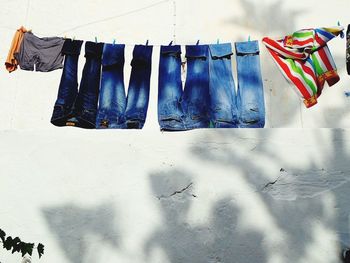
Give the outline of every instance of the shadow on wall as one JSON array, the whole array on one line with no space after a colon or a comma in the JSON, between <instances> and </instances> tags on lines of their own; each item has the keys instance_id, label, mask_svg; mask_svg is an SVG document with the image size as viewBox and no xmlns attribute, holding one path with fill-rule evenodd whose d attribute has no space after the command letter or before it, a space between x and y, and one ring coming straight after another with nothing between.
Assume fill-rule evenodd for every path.
<instances>
[{"instance_id":1,"label":"shadow on wall","mask_svg":"<svg viewBox=\"0 0 350 263\"><path fill-rule=\"evenodd\" d=\"M115 248L119 246L120 242L119 237L119 232L115 225L116 217L112 204L106 203L97 207L89 208L83 208L73 204L63 205L65 206L51 207L42 209L42 212L50 230L54 233L61 247L69 261L73 263L77 263L98 262L98 249L104 245L109 245ZM97 242L93 242L93 247L91 247L92 240L97 239Z\"/></svg>"},{"instance_id":2,"label":"shadow on wall","mask_svg":"<svg viewBox=\"0 0 350 263\"><path fill-rule=\"evenodd\" d=\"M264 1L238 0L239 4L242 9L242 16L238 18L234 18L228 21L229 23L233 23L237 25L257 31L265 35L266 34L276 33L291 32L295 30L295 21L298 15L302 13L302 10L295 11L291 11L284 6L284 1L280 0L276 1L273 3L264 3Z\"/></svg>"},{"instance_id":3,"label":"shadow on wall","mask_svg":"<svg viewBox=\"0 0 350 263\"><path fill-rule=\"evenodd\" d=\"M271 258L288 258L292 262L336 262L332 255L339 245L343 251L350 248L350 230L348 225L349 211L350 206L346 194L349 190L350 180L349 176L350 168L348 161L350 157L344 145L343 131L335 129L332 133L332 151L325 151L321 145L316 145L324 155L322 167L311 157L307 168L300 169L297 164L290 167L282 167L276 174L276 180L264 184L271 175L266 173L264 167L254 162L254 158L242 157L240 150L233 146L246 139L232 132L212 134L213 138L209 137L205 139L201 138L192 149L193 155L206 163L212 163L230 170L239 171L245 176L236 179L243 184L253 188L258 185L262 186L254 192L256 202L266 209L265 213L259 213L274 222L274 229L278 229L284 240L275 240L269 244L268 232L262 233L263 240L267 241L265 253ZM267 133L259 138L258 131L252 140L253 145L251 152L257 154L275 165L283 165L284 159L274 153L270 143L274 133ZM209 142L220 135L220 142L228 147L211 149ZM243 198L240 203L242 210L250 208ZM328 253L323 251L328 251L329 261L320 261ZM318 261L315 255L315 250L322 254ZM267 262L256 258L248 262ZM298 154L292 148L290 154ZM253 251L260 248L260 243L256 248L252 248ZM333 213L335 208L338 212L335 216ZM276 244L279 250L273 249ZM317 138L320 142L325 138ZM284 142L288 148L288 142ZM325 243L321 242L323 237Z\"/></svg>"},{"instance_id":4,"label":"shadow on wall","mask_svg":"<svg viewBox=\"0 0 350 263\"><path fill-rule=\"evenodd\" d=\"M144 248L146 257L146 262L154 262L150 260L153 251L160 249L165 252L170 263L176 263L230 262L236 258L239 252L239 258L243 258L247 262L255 262L253 258L258 257L262 262L266 262L266 253L260 245L263 240L262 234L253 230L240 231L236 229L237 221L240 211L234 200L229 197L217 201L212 209L212 214L208 223L203 225L193 226L188 223L189 212L193 203L198 201L193 184L193 179L191 175L183 171L174 170L167 173L160 172L152 174L150 177L152 189L154 194L159 200L164 223L162 227L153 233L146 243Z\"/></svg>"}]
</instances>

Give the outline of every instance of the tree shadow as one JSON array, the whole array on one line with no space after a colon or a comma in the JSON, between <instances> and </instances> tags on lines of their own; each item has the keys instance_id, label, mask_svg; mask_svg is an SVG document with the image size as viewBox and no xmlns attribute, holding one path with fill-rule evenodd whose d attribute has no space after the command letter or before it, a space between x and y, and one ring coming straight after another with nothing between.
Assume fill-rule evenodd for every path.
<instances>
[{"instance_id":1,"label":"tree shadow","mask_svg":"<svg viewBox=\"0 0 350 263\"><path fill-rule=\"evenodd\" d=\"M256 31L260 32L264 34L272 33L291 32L295 29L295 21L297 18L304 11L300 10L291 11L284 6L284 1L280 0L267 4L263 2L260 2L248 0L240 0L239 4L242 9L242 15L239 17L230 19L227 23L231 23ZM273 15L271 15L271 10L273 10Z\"/></svg>"},{"instance_id":2,"label":"tree shadow","mask_svg":"<svg viewBox=\"0 0 350 263\"><path fill-rule=\"evenodd\" d=\"M157 172L150 175L151 186L154 194L158 198L160 208L164 223L161 228L154 232L147 241L144 249L146 257L146 261L149 262L153 251L159 249L165 252L169 262L176 263L198 263L231 262L238 256L245 259L245 262L252 262L253 258L258 256L261 262L266 262L266 255L261 245L263 238L262 234L253 230L242 230L236 231L237 220L240 213L240 209L232 198L228 197L221 199L214 204L209 222L195 225L188 222L188 216L193 202L201 202L197 198L193 184L193 178L191 174L184 171L172 170L168 172Z\"/></svg>"},{"instance_id":3,"label":"tree shadow","mask_svg":"<svg viewBox=\"0 0 350 263\"><path fill-rule=\"evenodd\" d=\"M203 137L193 144L191 151L195 157L206 163L211 163L232 170L239 171L245 177L236 180L243 180L245 184L255 189L256 201L266 208L270 217L274 220L276 229L280 229L284 237L281 248L283 254L293 262L304 262L303 259L313 259L314 255L310 255L310 250L315 246L321 246L318 235L322 230L325 237L331 239L332 234L336 233L335 244L330 243L329 247L339 246L342 251L348 250L350 246L350 231L348 223L349 207L347 195L350 183L349 175L350 171L350 154L346 151L344 131L340 130L330 130L331 136L331 152L321 144L313 146L323 153L321 165L319 159L308 156L308 165L290 164L274 151L273 138L275 133L270 130L267 132L257 131L251 136L252 142L250 147L251 158L242 155L242 148L237 146L240 142L249 140L249 136L245 137L239 132L227 132L219 131ZM284 151L285 157L298 153L297 144L291 146L289 141L278 142L279 147L284 146L289 149ZM277 168L275 174L271 174L266 171L265 159ZM216 143L220 143L221 147L212 149L211 144L214 138L219 138ZM321 142L325 139L319 133L315 132L316 140ZM263 161L258 162L254 156L259 156ZM270 246L266 252L269 256L272 251ZM338 212L336 215L332 214L336 208ZM264 235L264 239L269 237Z\"/></svg>"},{"instance_id":4,"label":"tree shadow","mask_svg":"<svg viewBox=\"0 0 350 263\"><path fill-rule=\"evenodd\" d=\"M97 240L96 244L102 244L117 248L120 244L119 231L115 225L116 219L116 212L112 209L113 205L106 203L99 206L90 208L83 208L74 204L69 204L61 206L43 208L42 212L50 230L53 232L57 239L60 246L71 263L75 263L98 262L98 250L96 247L92 248L91 241L93 240Z\"/></svg>"}]
</instances>

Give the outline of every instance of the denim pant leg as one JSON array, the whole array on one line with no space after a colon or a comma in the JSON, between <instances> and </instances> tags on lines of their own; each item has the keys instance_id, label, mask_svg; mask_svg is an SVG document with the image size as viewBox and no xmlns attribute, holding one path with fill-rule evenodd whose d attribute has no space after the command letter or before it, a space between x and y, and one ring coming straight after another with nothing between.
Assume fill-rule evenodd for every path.
<instances>
[{"instance_id":1,"label":"denim pant leg","mask_svg":"<svg viewBox=\"0 0 350 263\"><path fill-rule=\"evenodd\" d=\"M64 69L63 70L59 87L57 99L55 103L54 110L52 115L51 122L53 125L61 127L66 125L67 121L71 116L72 112L72 108L75 100L78 93L78 61L83 41L65 40L62 50L62 54L65 55Z\"/></svg>"},{"instance_id":2,"label":"denim pant leg","mask_svg":"<svg viewBox=\"0 0 350 263\"><path fill-rule=\"evenodd\" d=\"M209 59L210 81L209 94L210 92L210 115L211 127L218 128L238 128L238 121L236 101L235 83L233 78L231 56L233 55L232 51L232 47L230 43L225 44L209 45L210 54Z\"/></svg>"},{"instance_id":3,"label":"denim pant leg","mask_svg":"<svg viewBox=\"0 0 350 263\"><path fill-rule=\"evenodd\" d=\"M104 47L102 59L102 69L101 84L99 98L99 103L96 123L96 127L100 129L105 128L109 128L114 129L123 128L125 120L124 115L126 104L126 99L124 83L124 76L123 72L125 60L124 53L125 45L104 44Z\"/></svg>"},{"instance_id":4,"label":"denim pant leg","mask_svg":"<svg viewBox=\"0 0 350 263\"><path fill-rule=\"evenodd\" d=\"M129 85L127 99L127 104L125 114L126 124L126 128L131 129L142 129L144 125L146 119L149 101L150 87L151 70L152 56L153 47L151 46L135 45L133 52L133 58L131 64L132 68Z\"/></svg>"},{"instance_id":5,"label":"denim pant leg","mask_svg":"<svg viewBox=\"0 0 350 263\"><path fill-rule=\"evenodd\" d=\"M158 119L161 130L176 131L185 130L184 123L184 116L181 104L182 92L183 94L181 76L181 46L177 45L175 46L161 46L160 57L158 87Z\"/></svg>"},{"instance_id":6,"label":"denim pant leg","mask_svg":"<svg viewBox=\"0 0 350 263\"><path fill-rule=\"evenodd\" d=\"M182 103L185 115L186 115L186 129L209 128L209 105L210 101L209 96L209 68L208 45L192 45L190 46L186 46L187 70L187 74L183 97Z\"/></svg>"},{"instance_id":7,"label":"denim pant leg","mask_svg":"<svg viewBox=\"0 0 350 263\"><path fill-rule=\"evenodd\" d=\"M263 83L261 73L259 53L259 46L258 41L250 41L248 42L241 42L235 43L237 60L238 89L237 104L239 115L239 127L244 128L263 128L265 125L265 109Z\"/></svg>"},{"instance_id":8,"label":"denim pant leg","mask_svg":"<svg viewBox=\"0 0 350 263\"><path fill-rule=\"evenodd\" d=\"M86 42L85 47L85 54L86 60L83 71L79 91L74 107L74 116L77 120L76 125L78 127L91 129L95 128L97 109L99 90L100 85L101 65L101 61L103 49L103 43Z\"/></svg>"}]
</instances>

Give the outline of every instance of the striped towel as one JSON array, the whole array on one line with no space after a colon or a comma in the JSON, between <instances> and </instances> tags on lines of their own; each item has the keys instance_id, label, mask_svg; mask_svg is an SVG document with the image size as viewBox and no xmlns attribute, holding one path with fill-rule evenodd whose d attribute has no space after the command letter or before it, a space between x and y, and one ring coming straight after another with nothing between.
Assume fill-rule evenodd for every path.
<instances>
[{"instance_id":1,"label":"striped towel","mask_svg":"<svg viewBox=\"0 0 350 263\"><path fill-rule=\"evenodd\" d=\"M309 108L317 104L317 99L321 94L326 81L330 87L335 84L340 80L338 75L336 66L327 44L328 41L343 33L344 27L339 27L308 29L304 29L282 38L276 39L272 39L267 37L263 38L263 42L272 56L274 60L288 81L290 81L297 89L298 94L302 97L307 108Z\"/></svg>"}]
</instances>

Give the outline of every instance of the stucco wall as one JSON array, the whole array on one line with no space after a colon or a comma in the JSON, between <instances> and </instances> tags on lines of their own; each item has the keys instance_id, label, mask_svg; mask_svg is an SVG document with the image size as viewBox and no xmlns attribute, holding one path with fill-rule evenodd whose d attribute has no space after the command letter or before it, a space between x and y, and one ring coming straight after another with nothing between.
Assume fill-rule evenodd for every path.
<instances>
[{"instance_id":1,"label":"stucco wall","mask_svg":"<svg viewBox=\"0 0 350 263\"><path fill-rule=\"evenodd\" d=\"M267 112L267 130L205 130L171 134L159 132L157 120L157 72L159 56L159 46L154 48L150 106L145 128L141 131L87 131L71 128L54 128L49 122L57 92L61 71L42 73L18 71L10 74L0 70L0 228L25 241L44 242L46 250L43 258L33 257L33 262L65 262L70 263L113 262L191 263L214 262L233 263L338 262L340 250L350 246L349 192L350 188L350 131L350 100L344 93L350 91L349 78L345 71L345 41L338 38L329 43L340 72L341 82L334 87L326 89L317 106L306 111L291 86L284 79L261 44L261 55ZM338 21L347 24L347 0L336 0L328 4L318 1L254 1L242 0L192 1L176 0L176 9L173 1L136 0L124 1L38 1L0 0L0 30L1 34L0 57L4 60L15 29L23 24L40 36L57 35L91 40L123 42L127 44L125 78L127 84L129 78L132 44L149 42L156 45L169 43L175 36L178 44L191 44L200 39L202 43L234 41L258 39L265 35L276 36L302 28L335 25ZM20 262L20 255L0 249L0 263ZM85 61L81 55L80 70Z\"/></svg>"}]
</instances>

